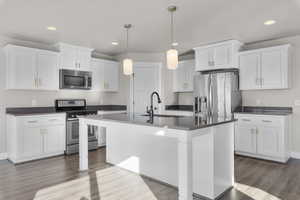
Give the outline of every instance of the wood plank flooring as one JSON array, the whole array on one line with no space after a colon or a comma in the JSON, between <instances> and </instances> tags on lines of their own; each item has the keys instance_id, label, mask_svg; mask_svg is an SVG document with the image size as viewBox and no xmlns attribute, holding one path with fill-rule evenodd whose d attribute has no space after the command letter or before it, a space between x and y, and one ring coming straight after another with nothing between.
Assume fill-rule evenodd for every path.
<instances>
[{"instance_id":1,"label":"wood plank flooring","mask_svg":"<svg viewBox=\"0 0 300 200\"><path fill-rule=\"evenodd\" d=\"M103 148L89 153L89 157L90 171L82 173L78 172L78 156L62 156L21 164L16 166L6 161L0 161L0 200L30 200L34 198L37 192L45 188L80 178L89 176L89 179L93 179L97 170L111 168L111 165L105 164L105 149ZM235 159L235 171L236 183L235 187L219 199L223 200L300 200L300 160L290 160L288 164L282 164L243 157L237 156ZM143 182L147 185L157 200L177 200L177 189L143 177ZM91 181L90 189L97 193L97 189ZM100 200L99 195L92 195L91 199Z\"/></svg>"}]
</instances>

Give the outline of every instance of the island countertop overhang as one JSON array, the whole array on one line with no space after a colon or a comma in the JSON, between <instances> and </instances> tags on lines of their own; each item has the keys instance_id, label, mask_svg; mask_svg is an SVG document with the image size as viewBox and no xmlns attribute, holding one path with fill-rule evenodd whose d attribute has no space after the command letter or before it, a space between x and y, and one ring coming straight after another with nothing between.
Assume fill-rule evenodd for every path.
<instances>
[{"instance_id":1,"label":"island countertop overhang","mask_svg":"<svg viewBox=\"0 0 300 200\"><path fill-rule=\"evenodd\" d=\"M190 131L210 127L222 124L229 123L236 121L233 116L227 117L213 116L207 117L193 116L195 117L179 116L159 117L155 117L151 120L148 116L144 116L138 113L129 113L125 114L121 114L101 115L81 116L81 118L89 120L95 120L112 122L116 122L128 124L156 127L163 128Z\"/></svg>"}]
</instances>

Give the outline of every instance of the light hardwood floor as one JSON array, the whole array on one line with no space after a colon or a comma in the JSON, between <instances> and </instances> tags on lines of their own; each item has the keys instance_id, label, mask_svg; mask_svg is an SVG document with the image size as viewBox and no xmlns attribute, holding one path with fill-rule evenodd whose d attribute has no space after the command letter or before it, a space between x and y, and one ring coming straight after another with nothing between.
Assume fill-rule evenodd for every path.
<instances>
[{"instance_id":1,"label":"light hardwood floor","mask_svg":"<svg viewBox=\"0 0 300 200\"><path fill-rule=\"evenodd\" d=\"M90 168L89 172L81 173L78 172L78 155L68 156L61 156L48 159L25 163L16 166L6 161L0 161L0 200L26 200L33 199L37 192L44 188L62 183L89 175L90 180L94 178L96 171L108 168L112 166L105 163L105 149L103 148L89 153ZM300 200L300 160L290 160L288 164L282 164L243 157L237 156L235 159L235 171L236 183L235 188L227 192L224 196L219 199L224 200L248 200L252 199L257 200ZM155 196L157 200L177 200L177 189L143 177L143 181ZM92 182L90 189L94 193L91 199L100 200L99 195L95 187Z\"/></svg>"}]
</instances>

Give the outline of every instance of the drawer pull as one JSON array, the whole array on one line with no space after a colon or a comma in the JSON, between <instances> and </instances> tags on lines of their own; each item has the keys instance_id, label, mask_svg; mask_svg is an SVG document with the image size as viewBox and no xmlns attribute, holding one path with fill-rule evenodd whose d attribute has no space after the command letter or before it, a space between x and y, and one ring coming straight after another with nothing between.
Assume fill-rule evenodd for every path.
<instances>
[{"instance_id":1,"label":"drawer pull","mask_svg":"<svg viewBox=\"0 0 300 200\"><path fill-rule=\"evenodd\" d=\"M36 121L28 121L28 123L37 123L39 121L34 120Z\"/></svg>"},{"instance_id":2,"label":"drawer pull","mask_svg":"<svg viewBox=\"0 0 300 200\"><path fill-rule=\"evenodd\" d=\"M242 119L242 121L245 121L250 122L252 120L248 119Z\"/></svg>"},{"instance_id":3,"label":"drawer pull","mask_svg":"<svg viewBox=\"0 0 300 200\"><path fill-rule=\"evenodd\" d=\"M262 122L269 123L273 122L272 121L268 120L262 120Z\"/></svg>"},{"instance_id":4,"label":"drawer pull","mask_svg":"<svg viewBox=\"0 0 300 200\"><path fill-rule=\"evenodd\" d=\"M58 121L58 119L51 119L48 121Z\"/></svg>"}]
</instances>

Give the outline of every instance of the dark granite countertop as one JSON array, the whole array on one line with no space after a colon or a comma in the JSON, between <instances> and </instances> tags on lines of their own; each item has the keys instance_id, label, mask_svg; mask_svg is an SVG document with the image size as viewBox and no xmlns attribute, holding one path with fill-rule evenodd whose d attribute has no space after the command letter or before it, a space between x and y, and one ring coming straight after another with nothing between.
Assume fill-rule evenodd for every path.
<instances>
[{"instance_id":1,"label":"dark granite countertop","mask_svg":"<svg viewBox=\"0 0 300 200\"><path fill-rule=\"evenodd\" d=\"M244 107L240 107L235 110L234 113L250 114L265 115L289 115L293 113L293 111L291 107L264 107L246 106L242 106Z\"/></svg>"},{"instance_id":2,"label":"dark granite countertop","mask_svg":"<svg viewBox=\"0 0 300 200\"><path fill-rule=\"evenodd\" d=\"M55 107L17 107L15 108L6 108L6 113L9 114L17 116L31 115L50 114L60 113L64 113L65 112L57 111L56 111ZM88 105L86 108L86 110L108 111L118 111L125 110L128 108L124 105Z\"/></svg>"},{"instance_id":3,"label":"dark granite countertop","mask_svg":"<svg viewBox=\"0 0 300 200\"><path fill-rule=\"evenodd\" d=\"M171 129L188 130L186 131L199 129L217 125L221 124L228 123L235 121L234 117L225 118L216 116L207 118L195 117L172 116L164 117L159 117L157 116L153 118L152 122L149 117L141 114L131 113L125 114L104 115L84 116L80 117L86 119L100 120L109 121L132 124L149 126L160 127L166 127Z\"/></svg>"},{"instance_id":4,"label":"dark granite countertop","mask_svg":"<svg viewBox=\"0 0 300 200\"><path fill-rule=\"evenodd\" d=\"M186 111L193 112L193 105L166 105L165 108L165 110L176 111Z\"/></svg>"}]
</instances>

